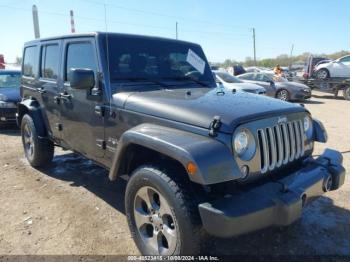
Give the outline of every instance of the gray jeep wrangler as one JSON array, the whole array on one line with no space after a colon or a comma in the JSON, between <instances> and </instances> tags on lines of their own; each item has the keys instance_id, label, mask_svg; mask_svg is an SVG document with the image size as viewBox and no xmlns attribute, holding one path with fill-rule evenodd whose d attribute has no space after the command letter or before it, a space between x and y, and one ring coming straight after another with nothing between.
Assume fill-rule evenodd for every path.
<instances>
[{"instance_id":1,"label":"gray jeep wrangler","mask_svg":"<svg viewBox=\"0 0 350 262\"><path fill-rule=\"evenodd\" d=\"M126 214L131 233L141 253L151 255L199 254L202 232L221 237L232 237L272 226L288 226L299 218L305 204L328 191L338 189L344 182L345 174L340 153L329 149L316 159L312 157L314 142L326 142L327 136L323 125L312 117L304 107L270 98L247 93L218 89L203 51L199 45L187 42L161 38L109 33L77 34L27 42L24 46L21 87L22 102L18 106L18 123L21 127L25 155L31 165L37 167L48 165L53 158L55 145L71 150L88 158L109 170L110 181L122 177L128 180L125 196Z\"/></svg>"}]
</instances>

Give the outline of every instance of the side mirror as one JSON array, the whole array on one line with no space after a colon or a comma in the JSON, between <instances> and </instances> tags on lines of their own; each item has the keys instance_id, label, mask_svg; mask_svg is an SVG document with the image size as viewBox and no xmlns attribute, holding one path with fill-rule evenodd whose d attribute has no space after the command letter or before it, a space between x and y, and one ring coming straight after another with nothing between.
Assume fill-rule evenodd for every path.
<instances>
[{"instance_id":1,"label":"side mirror","mask_svg":"<svg viewBox=\"0 0 350 262\"><path fill-rule=\"evenodd\" d=\"M71 69L69 73L68 78L71 87L75 89L92 89L95 85L95 75L93 70L89 69Z\"/></svg>"}]
</instances>

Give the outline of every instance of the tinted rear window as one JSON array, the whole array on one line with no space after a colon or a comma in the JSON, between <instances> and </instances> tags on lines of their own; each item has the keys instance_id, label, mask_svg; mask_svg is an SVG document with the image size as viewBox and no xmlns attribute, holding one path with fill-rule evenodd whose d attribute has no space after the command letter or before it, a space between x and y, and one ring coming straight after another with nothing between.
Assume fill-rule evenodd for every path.
<instances>
[{"instance_id":1,"label":"tinted rear window","mask_svg":"<svg viewBox=\"0 0 350 262\"><path fill-rule=\"evenodd\" d=\"M24 54L23 65L23 75L29 77L35 77L37 76L38 68L38 47L36 46L33 46L25 48Z\"/></svg>"}]
</instances>

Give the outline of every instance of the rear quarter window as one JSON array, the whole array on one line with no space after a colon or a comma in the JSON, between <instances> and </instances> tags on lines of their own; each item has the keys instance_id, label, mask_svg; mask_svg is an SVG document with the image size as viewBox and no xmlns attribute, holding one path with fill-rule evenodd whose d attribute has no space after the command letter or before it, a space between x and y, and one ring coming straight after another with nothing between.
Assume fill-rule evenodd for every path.
<instances>
[{"instance_id":1,"label":"rear quarter window","mask_svg":"<svg viewBox=\"0 0 350 262\"><path fill-rule=\"evenodd\" d=\"M38 69L38 63L39 65L38 56L38 47L36 46L25 47L24 51L23 68L22 67L23 73L23 75L29 77L33 77L33 78L37 77Z\"/></svg>"}]
</instances>

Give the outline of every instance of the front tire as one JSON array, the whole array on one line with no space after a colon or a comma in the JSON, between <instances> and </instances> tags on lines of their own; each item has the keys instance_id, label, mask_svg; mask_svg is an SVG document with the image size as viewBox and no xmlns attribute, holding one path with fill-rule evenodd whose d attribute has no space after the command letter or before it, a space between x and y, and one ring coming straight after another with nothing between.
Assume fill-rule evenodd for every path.
<instances>
[{"instance_id":1,"label":"front tire","mask_svg":"<svg viewBox=\"0 0 350 262\"><path fill-rule=\"evenodd\" d=\"M176 176L180 177L188 174L169 172L164 172L159 169L149 166L143 166L134 171L127 185L125 200L126 214L130 230L133 238L142 255L194 255L199 254L200 246L200 233L201 225L198 210L195 199L195 195L190 195L183 183L174 181L172 177Z\"/></svg>"},{"instance_id":2,"label":"front tire","mask_svg":"<svg viewBox=\"0 0 350 262\"><path fill-rule=\"evenodd\" d=\"M317 79L322 80L328 79L330 76L330 74L328 70L326 69L321 69L317 71L316 76Z\"/></svg>"},{"instance_id":3,"label":"front tire","mask_svg":"<svg viewBox=\"0 0 350 262\"><path fill-rule=\"evenodd\" d=\"M22 141L25 154L26 157L31 166L36 167L41 167L47 165L52 161L54 153L54 145L52 141L45 139L39 138L37 129L31 116L27 114L23 116L21 123L21 129Z\"/></svg>"},{"instance_id":4,"label":"front tire","mask_svg":"<svg viewBox=\"0 0 350 262\"><path fill-rule=\"evenodd\" d=\"M281 100L284 101L290 101L290 96L289 92L285 89L280 89L282 90L277 91L276 96L276 98Z\"/></svg>"}]
</instances>

